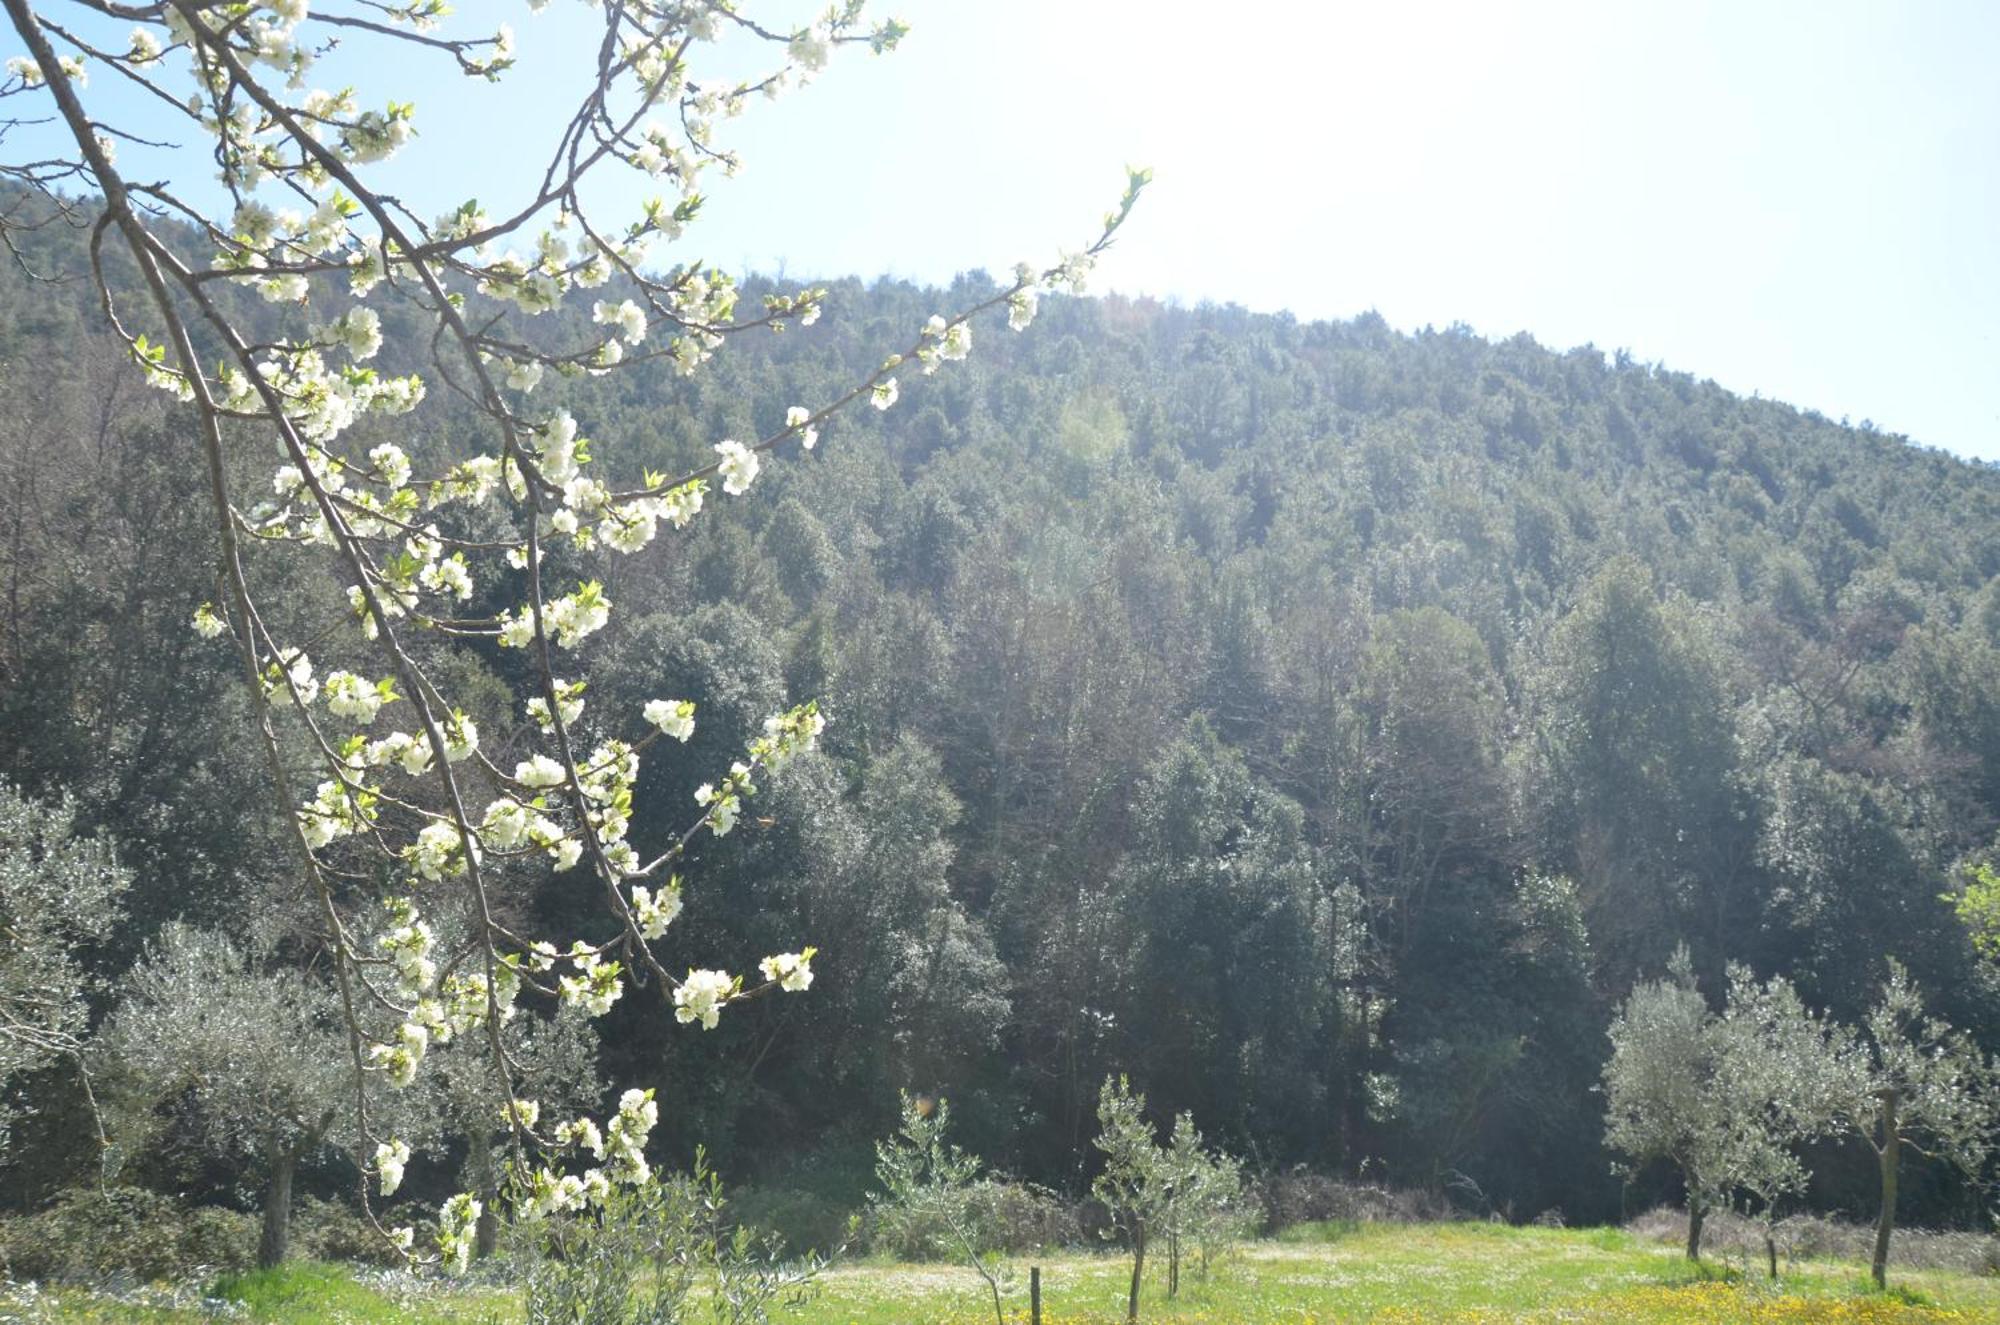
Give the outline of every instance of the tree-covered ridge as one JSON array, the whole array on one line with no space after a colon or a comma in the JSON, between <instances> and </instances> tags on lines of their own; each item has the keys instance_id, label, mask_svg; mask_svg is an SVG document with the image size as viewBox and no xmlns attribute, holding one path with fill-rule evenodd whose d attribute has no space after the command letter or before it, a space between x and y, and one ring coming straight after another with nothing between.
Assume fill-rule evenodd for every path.
<instances>
[{"instance_id":1,"label":"tree-covered ridge","mask_svg":"<svg viewBox=\"0 0 2000 1325\"><path fill-rule=\"evenodd\" d=\"M677 804L779 705L816 697L830 720L824 749L770 791L770 820L700 848L705 886L682 920L698 950L769 950L795 932L819 942L813 998L760 1002L707 1036L674 1035L647 1006L619 1006L604 1023L607 1078L659 1087L660 1137L685 1150L701 1139L731 1173L851 1194L904 1089L949 1092L970 1148L1007 1168L1080 1192L1089 1180L1099 1083L1126 1072L1163 1118L1190 1109L1213 1139L1262 1167L1298 1162L1468 1190L1524 1216L1557 1204L1576 1218L1617 1210L1596 1083L1612 1007L1685 941L1712 1004L1729 961L1793 978L1808 1003L1856 1021L1895 955L1985 1045L2000 1043L2000 1000L1947 903L1960 864L1992 852L2000 792L2000 473L1623 358L1473 337L1117 299L1048 298L1034 327L933 378L903 372L898 408L840 417L810 453L765 466L758 495L608 568L606 650L632 694L593 694L582 725L664 693L695 699L705 717L684 757L645 770ZM0 774L42 797L68 790L136 874L107 974L171 917L218 923L270 872L276 851L226 652L193 637L187 615L214 591L213 552L174 449L188 444L171 409L143 396L80 287L35 286L0 273L0 524L8 599L0 650ZM738 344L695 382L660 367L543 388L632 463L673 473L875 369L889 335L987 288L976 276L950 291L835 282L819 325ZM522 871L507 901L557 931L593 924L572 880ZM520 663L496 649L425 642L469 694ZM77 271L82 242L56 226L35 234L31 265ZM414 359L428 328L385 309L385 370ZM1859 1206L1869 1171L1860 1159L1822 1172L1820 1200ZM1907 1187L1941 1217L1963 1197L1912 1174ZM519 714L473 714L501 749ZM672 826L636 823L631 840L647 856ZM446 438L384 434L420 459ZM285 917L259 914L268 942L286 941Z\"/></svg>"}]
</instances>

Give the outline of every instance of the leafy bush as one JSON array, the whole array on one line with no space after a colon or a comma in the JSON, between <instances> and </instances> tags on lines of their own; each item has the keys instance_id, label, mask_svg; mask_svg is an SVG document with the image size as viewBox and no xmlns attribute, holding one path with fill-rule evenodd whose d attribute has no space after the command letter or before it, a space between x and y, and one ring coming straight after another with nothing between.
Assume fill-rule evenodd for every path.
<instances>
[{"instance_id":1,"label":"leafy bush","mask_svg":"<svg viewBox=\"0 0 2000 1325\"><path fill-rule=\"evenodd\" d=\"M764 1325L772 1308L802 1299L822 1262L810 1259L797 1265L779 1262L775 1244L758 1241L746 1225L728 1232L720 1184L699 1154L692 1175L663 1179L653 1174L632 1186L615 1186L600 1203L581 1212L547 1219L538 1224L540 1258L529 1274L526 1297L528 1325L676 1325L699 1318L721 1325Z\"/></svg>"},{"instance_id":2,"label":"leafy bush","mask_svg":"<svg viewBox=\"0 0 2000 1325\"><path fill-rule=\"evenodd\" d=\"M359 1211L342 1202L306 1197L298 1203L293 1216L293 1236L296 1254L308 1260L364 1263L393 1268L403 1264L402 1257Z\"/></svg>"},{"instance_id":3,"label":"leafy bush","mask_svg":"<svg viewBox=\"0 0 2000 1325\"><path fill-rule=\"evenodd\" d=\"M975 1181L964 1194L966 1213L980 1245L1011 1255L1092 1244L1083 1206L1050 1189L1000 1174ZM866 1222L864 1242L869 1252L907 1261L954 1259L958 1254L950 1231L940 1219L899 1210L891 1218L876 1209Z\"/></svg>"},{"instance_id":4,"label":"leafy bush","mask_svg":"<svg viewBox=\"0 0 2000 1325\"><path fill-rule=\"evenodd\" d=\"M1300 1168L1263 1175L1252 1182L1248 1201L1262 1213L1263 1232L1273 1235L1295 1225L1310 1223L1411 1223L1445 1221L1463 1216L1448 1201L1436 1195L1335 1178Z\"/></svg>"},{"instance_id":5,"label":"leafy bush","mask_svg":"<svg viewBox=\"0 0 2000 1325\"><path fill-rule=\"evenodd\" d=\"M170 1198L138 1187L115 1187L107 1190L79 1189L64 1193L50 1208L33 1215L0 1221L0 1262L15 1279L91 1281L122 1272L144 1282L179 1279L207 1270L231 1271L246 1268L254 1257L259 1225L253 1216L216 1207L187 1208Z\"/></svg>"}]
</instances>

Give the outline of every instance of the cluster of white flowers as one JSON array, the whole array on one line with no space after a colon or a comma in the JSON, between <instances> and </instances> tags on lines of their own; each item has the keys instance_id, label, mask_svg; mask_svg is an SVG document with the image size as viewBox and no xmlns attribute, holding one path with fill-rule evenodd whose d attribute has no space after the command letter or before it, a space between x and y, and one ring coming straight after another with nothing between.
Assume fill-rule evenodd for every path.
<instances>
[{"instance_id":1,"label":"cluster of white flowers","mask_svg":"<svg viewBox=\"0 0 2000 1325\"><path fill-rule=\"evenodd\" d=\"M809 947L798 953L779 954L761 959L760 970L766 981L777 983L781 990L788 992L802 992L810 987L814 976L810 964L817 950Z\"/></svg>"},{"instance_id":2,"label":"cluster of white flowers","mask_svg":"<svg viewBox=\"0 0 2000 1325\"><path fill-rule=\"evenodd\" d=\"M615 961L604 961L578 941L573 947L570 959L575 968L574 973L560 977L558 981L559 994L564 1003L581 1008L590 1016L603 1016L623 993L622 965Z\"/></svg>"},{"instance_id":3,"label":"cluster of white flowers","mask_svg":"<svg viewBox=\"0 0 2000 1325\"><path fill-rule=\"evenodd\" d=\"M527 1177L525 1194L516 1209L522 1217L533 1220L601 1204L610 1196L613 1182L629 1185L644 1182L652 1170L644 1155L646 1142L658 1119L658 1108L652 1090L628 1089L621 1097L618 1110L603 1131L587 1116L561 1124L553 1132L553 1144L587 1152L602 1165L578 1175L543 1165Z\"/></svg>"},{"instance_id":4,"label":"cluster of white flowers","mask_svg":"<svg viewBox=\"0 0 2000 1325\"><path fill-rule=\"evenodd\" d=\"M303 806L297 816L301 833L309 847L315 850L362 831L376 820L377 812L374 793L350 787L344 779L323 781L318 785L314 797Z\"/></svg>"},{"instance_id":5,"label":"cluster of white flowers","mask_svg":"<svg viewBox=\"0 0 2000 1325\"><path fill-rule=\"evenodd\" d=\"M586 1116L559 1125L552 1136L557 1145L572 1146L589 1151L600 1161L605 1155L605 1143L599 1128L593 1120Z\"/></svg>"},{"instance_id":6,"label":"cluster of white flowers","mask_svg":"<svg viewBox=\"0 0 2000 1325\"><path fill-rule=\"evenodd\" d=\"M917 357L925 375L933 375L942 362L962 361L969 356L971 344L969 322L963 318L948 323L942 315L933 315L926 324L923 342L917 350Z\"/></svg>"},{"instance_id":7,"label":"cluster of white flowers","mask_svg":"<svg viewBox=\"0 0 2000 1325\"><path fill-rule=\"evenodd\" d=\"M1015 332L1025 331L1033 322L1038 312L1038 293L1035 274L1029 264L1021 263L1016 267L1016 281L1018 288L1008 297L1008 327Z\"/></svg>"},{"instance_id":8,"label":"cluster of white flowers","mask_svg":"<svg viewBox=\"0 0 2000 1325\"><path fill-rule=\"evenodd\" d=\"M311 705L321 692L309 656L300 649L286 649L265 666L262 676L266 699L274 699L289 689L299 705Z\"/></svg>"},{"instance_id":9,"label":"cluster of white flowers","mask_svg":"<svg viewBox=\"0 0 2000 1325\"><path fill-rule=\"evenodd\" d=\"M705 822L714 836L725 836L732 831L738 820L743 796L755 793L755 785L749 781L749 767L740 761L734 764L719 788L714 783L703 783L694 794L695 802L705 810Z\"/></svg>"},{"instance_id":10,"label":"cluster of white flowers","mask_svg":"<svg viewBox=\"0 0 2000 1325\"><path fill-rule=\"evenodd\" d=\"M687 978L678 984L673 993L676 1019L682 1023L700 1022L704 1029L713 1030L718 1023L720 1008L740 992L740 978L732 977L723 971L710 969L690 969Z\"/></svg>"},{"instance_id":11,"label":"cluster of white flowers","mask_svg":"<svg viewBox=\"0 0 2000 1325\"><path fill-rule=\"evenodd\" d=\"M684 743L691 739L695 729L696 706L692 701L656 699L648 702L643 708L643 719L662 733Z\"/></svg>"},{"instance_id":12,"label":"cluster of white flowers","mask_svg":"<svg viewBox=\"0 0 2000 1325\"><path fill-rule=\"evenodd\" d=\"M734 439L725 439L713 448L721 457L717 465L717 472L722 479L724 492L730 495L739 495L746 491L757 476L761 462L756 453Z\"/></svg>"},{"instance_id":13,"label":"cluster of white flowers","mask_svg":"<svg viewBox=\"0 0 2000 1325\"><path fill-rule=\"evenodd\" d=\"M411 733L396 731L376 741L367 742L361 747L362 763L367 767L381 767L391 763L397 764L410 776L420 776L430 768L432 760L431 747L425 739Z\"/></svg>"},{"instance_id":14,"label":"cluster of white flowers","mask_svg":"<svg viewBox=\"0 0 2000 1325\"><path fill-rule=\"evenodd\" d=\"M616 305L603 301L596 302L593 308L593 322L616 327L625 344L636 346L643 342L647 334L648 320L646 312L635 301L628 299Z\"/></svg>"},{"instance_id":15,"label":"cluster of white flowers","mask_svg":"<svg viewBox=\"0 0 2000 1325\"><path fill-rule=\"evenodd\" d=\"M440 819L432 821L419 831L415 841L403 851L404 857L424 879L436 881L464 874L468 866L468 856L477 856L478 846L476 840L468 842L454 824Z\"/></svg>"},{"instance_id":16,"label":"cluster of white flowers","mask_svg":"<svg viewBox=\"0 0 2000 1325\"><path fill-rule=\"evenodd\" d=\"M605 1168L613 1180L628 1183L642 1182L649 1171L643 1152L646 1141L658 1118L658 1109L653 1090L628 1089L621 1097L618 1112L605 1129Z\"/></svg>"},{"instance_id":17,"label":"cluster of white flowers","mask_svg":"<svg viewBox=\"0 0 2000 1325\"><path fill-rule=\"evenodd\" d=\"M393 1042L371 1045L369 1057L372 1066L382 1071L390 1084L398 1088L408 1087L414 1081L418 1070L428 1050L430 1037L426 1026L410 1020L400 1027Z\"/></svg>"},{"instance_id":18,"label":"cluster of white flowers","mask_svg":"<svg viewBox=\"0 0 2000 1325\"><path fill-rule=\"evenodd\" d=\"M400 1188L411 1153L410 1147L399 1139L377 1144L375 1155L375 1167L379 1176L381 1196L390 1197Z\"/></svg>"},{"instance_id":19,"label":"cluster of white flowers","mask_svg":"<svg viewBox=\"0 0 2000 1325\"><path fill-rule=\"evenodd\" d=\"M826 720L819 711L816 702L810 702L783 713L769 716L764 721L761 735L752 741L748 747L751 756L775 774L779 772L796 756L816 749L819 738L826 726Z\"/></svg>"},{"instance_id":20,"label":"cluster of white flowers","mask_svg":"<svg viewBox=\"0 0 2000 1325\"><path fill-rule=\"evenodd\" d=\"M448 1268L461 1273L468 1267L473 1248L477 1225L484 1209L482 1202L471 1193L459 1193L446 1201L440 1210L437 1243L442 1262Z\"/></svg>"},{"instance_id":21,"label":"cluster of white flowers","mask_svg":"<svg viewBox=\"0 0 2000 1325\"><path fill-rule=\"evenodd\" d=\"M33 59L26 57L11 57L4 63L7 73L20 81L23 86L30 88L42 86L46 81L46 77L40 65ZM58 56L58 64L64 77L79 89L87 85L88 69L82 56Z\"/></svg>"},{"instance_id":22,"label":"cluster of white flowers","mask_svg":"<svg viewBox=\"0 0 2000 1325\"><path fill-rule=\"evenodd\" d=\"M397 699L392 679L386 678L372 683L352 673L342 670L337 670L328 674L323 685L329 711L337 716L350 718L359 725L370 725L382 706Z\"/></svg>"},{"instance_id":23,"label":"cluster of white flowers","mask_svg":"<svg viewBox=\"0 0 2000 1325\"><path fill-rule=\"evenodd\" d=\"M514 779L524 786L534 788L555 787L567 781L567 771L561 762L546 755L538 754L516 764Z\"/></svg>"},{"instance_id":24,"label":"cluster of white flowers","mask_svg":"<svg viewBox=\"0 0 2000 1325\"><path fill-rule=\"evenodd\" d=\"M601 582L592 581L579 584L577 591L546 603L544 617L558 647L573 648L585 638L607 624L612 603L604 595Z\"/></svg>"},{"instance_id":25,"label":"cluster of white flowers","mask_svg":"<svg viewBox=\"0 0 2000 1325\"><path fill-rule=\"evenodd\" d=\"M802 448L808 451L813 449L818 439L817 427L810 426L811 412L802 406L795 405L788 408L786 419L786 428L797 432Z\"/></svg>"},{"instance_id":26,"label":"cluster of white flowers","mask_svg":"<svg viewBox=\"0 0 2000 1325\"><path fill-rule=\"evenodd\" d=\"M436 979L436 968L430 956L436 939L428 923L422 920L414 902L404 897L387 902L392 928L377 940L378 946L389 958L396 971L402 996L408 999L416 999L429 989Z\"/></svg>"},{"instance_id":27,"label":"cluster of white flowers","mask_svg":"<svg viewBox=\"0 0 2000 1325\"><path fill-rule=\"evenodd\" d=\"M663 938L668 928L681 912L683 904L679 879L674 878L656 894L643 885L636 885L632 888L631 901L633 923L645 940L654 941Z\"/></svg>"},{"instance_id":28,"label":"cluster of white flowers","mask_svg":"<svg viewBox=\"0 0 2000 1325\"><path fill-rule=\"evenodd\" d=\"M580 718L585 706L583 695L587 684L583 682L568 682L557 679L551 683L557 702L556 714L565 726L573 725ZM545 734L553 734L555 727L547 698L543 696L534 696L526 702L527 717Z\"/></svg>"},{"instance_id":29,"label":"cluster of white flowers","mask_svg":"<svg viewBox=\"0 0 2000 1325\"><path fill-rule=\"evenodd\" d=\"M192 619L192 625L197 634L204 639L215 639L228 629L228 623L216 610L213 603L205 602L197 607Z\"/></svg>"}]
</instances>

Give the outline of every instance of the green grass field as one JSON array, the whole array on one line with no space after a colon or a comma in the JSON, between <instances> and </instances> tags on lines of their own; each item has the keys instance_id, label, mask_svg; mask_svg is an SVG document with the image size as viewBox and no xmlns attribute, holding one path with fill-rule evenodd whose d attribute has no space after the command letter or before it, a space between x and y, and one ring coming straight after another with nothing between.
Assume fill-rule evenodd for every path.
<instances>
[{"instance_id":1,"label":"green grass field","mask_svg":"<svg viewBox=\"0 0 2000 1325\"><path fill-rule=\"evenodd\" d=\"M1334 1322L1414 1325L1418 1322L1688 1323L1915 1325L1920 1322L2000 1322L2000 1278L1919 1269L1893 1275L1890 1294L1871 1293L1862 1266L1840 1263L1803 1263L1772 1286L1753 1267L1714 1262L1698 1272L1673 1250L1612 1229L1552 1230L1467 1223L1427 1226L1304 1226L1278 1239L1239 1246L1205 1283L1185 1271L1178 1301L1164 1297L1164 1269L1148 1276L1142 1319L1188 1325L1329 1325ZM244 1304L239 1320L406 1325L515 1319L519 1304L506 1290L460 1286L392 1290L333 1266L304 1264L219 1282L209 1291ZM970 1271L949 1266L857 1262L827 1272L811 1302L780 1315L783 1325L977 1325L994 1317L983 1285ZM1114 1255L1062 1254L1041 1258L1045 1321L1052 1325L1107 1325L1123 1319L1128 1263ZM198 1307L150 1308L61 1291L26 1309L0 1299L0 1320L183 1322L215 1318ZM1011 1319L1027 1320L1027 1260L1016 1262Z\"/></svg>"}]
</instances>

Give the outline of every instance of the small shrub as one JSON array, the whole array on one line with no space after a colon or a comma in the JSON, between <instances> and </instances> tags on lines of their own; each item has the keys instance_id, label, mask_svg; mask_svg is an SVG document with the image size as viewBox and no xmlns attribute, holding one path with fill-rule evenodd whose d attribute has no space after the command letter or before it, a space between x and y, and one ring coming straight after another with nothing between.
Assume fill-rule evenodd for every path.
<instances>
[{"instance_id":1,"label":"small shrub","mask_svg":"<svg viewBox=\"0 0 2000 1325\"><path fill-rule=\"evenodd\" d=\"M0 1260L12 1278L79 1282L99 1280L121 1272L143 1282L178 1279L206 1270L234 1271L247 1267L253 1260L259 1226L253 1216L216 1207L186 1208L168 1197L137 1187L116 1187L103 1191L79 1189L64 1193L48 1210L0 1222Z\"/></svg>"},{"instance_id":2,"label":"small shrub","mask_svg":"<svg viewBox=\"0 0 2000 1325\"><path fill-rule=\"evenodd\" d=\"M980 1245L1010 1256L1092 1244L1094 1229L1086 1217L1086 1203L1073 1202L1051 1189L995 1174L972 1183L965 1192L965 1214ZM952 1233L941 1218L898 1209L889 1217L879 1208L872 1211L865 1225L865 1244L869 1252L914 1262L957 1258Z\"/></svg>"},{"instance_id":3,"label":"small shrub","mask_svg":"<svg viewBox=\"0 0 2000 1325\"><path fill-rule=\"evenodd\" d=\"M1253 1181L1248 1199L1261 1212L1263 1232L1273 1235L1298 1224L1344 1223L1348 1224L1379 1223L1407 1224L1451 1221L1463 1215L1443 1196L1339 1179L1298 1167L1287 1171L1265 1174Z\"/></svg>"},{"instance_id":4,"label":"small shrub","mask_svg":"<svg viewBox=\"0 0 2000 1325\"><path fill-rule=\"evenodd\" d=\"M970 1198L970 1213L981 1228L983 1244L1007 1254L1019 1254L1087 1244L1079 1205L1048 1188L996 1174L974 1185Z\"/></svg>"},{"instance_id":5,"label":"small shrub","mask_svg":"<svg viewBox=\"0 0 2000 1325\"><path fill-rule=\"evenodd\" d=\"M528 1275L525 1302L528 1325L676 1325L699 1318L720 1325L763 1325L773 1308L803 1300L822 1262L812 1259L797 1263L780 1262L775 1245L758 1241L745 1224L729 1227L720 1185L698 1151L693 1174L682 1177L649 1176L634 1185L614 1187L601 1204L537 1222L539 1258Z\"/></svg>"},{"instance_id":6,"label":"small shrub","mask_svg":"<svg viewBox=\"0 0 2000 1325\"><path fill-rule=\"evenodd\" d=\"M730 1197L730 1211L735 1223L772 1235L785 1246L817 1251L831 1255L842 1249L849 1240L854 1217L849 1206L823 1193L791 1189L751 1188Z\"/></svg>"},{"instance_id":7,"label":"small shrub","mask_svg":"<svg viewBox=\"0 0 2000 1325\"><path fill-rule=\"evenodd\" d=\"M353 1262L389 1267L402 1266L402 1258L383 1235L375 1229L361 1213L343 1202L307 1197L296 1204L292 1221L292 1236L295 1254L307 1260Z\"/></svg>"}]
</instances>

